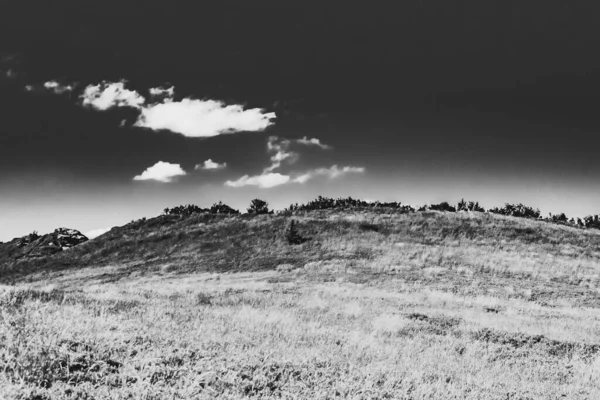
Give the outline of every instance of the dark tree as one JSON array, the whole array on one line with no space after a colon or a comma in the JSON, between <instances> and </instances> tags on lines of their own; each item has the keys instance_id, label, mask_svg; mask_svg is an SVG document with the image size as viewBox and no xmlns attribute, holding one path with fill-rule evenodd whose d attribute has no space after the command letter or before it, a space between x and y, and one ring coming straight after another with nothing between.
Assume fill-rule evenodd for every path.
<instances>
[{"instance_id":1,"label":"dark tree","mask_svg":"<svg viewBox=\"0 0 600 400\"><path fill-rule=\"evenodd\" d=\"M286 238L289 244L293 245L300 244L304 242L304 240L299 233L297 227L297 223L295 220L291 220L289 226L286 231Z\"/></svg>"},{"instance_id":2,"label":"dark tree","mask_svg":"<svg viewBox=\"0 0 600 400\"><path fill-rule=\"evenodd\" d=\"M263 200L259 199L256 199L252 200L250 205L246 211L250 214L269 214L270 212L267 202Z\"/></svg>"}]
</instances>

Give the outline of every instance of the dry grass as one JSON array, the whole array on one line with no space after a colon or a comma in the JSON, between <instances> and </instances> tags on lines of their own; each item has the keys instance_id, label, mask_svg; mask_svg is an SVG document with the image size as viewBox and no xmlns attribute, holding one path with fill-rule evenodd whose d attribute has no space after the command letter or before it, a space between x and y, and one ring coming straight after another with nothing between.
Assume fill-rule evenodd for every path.
<instances>
[{"instance_id":1,"label":"dry grass","mask_svg":"<svg viewBox=\"0 0 600 400\"><path fill-rule=\"evenodd\" d=\"M236 236L248 246L263 243L271 247L253 251L253 257L288 260L263 271L236 272L189 272L171 255L145 269L143 263L116 262L102 267L30 274L13 286L0 286L0 399L147 399L232 398L483 399L600 399L600 351L599 236L593 232L501 217L464 214L387 215L326 213L294 217L312 240L300 246L284 246L264 235L253 238ZM265 224L286 224L281 216L236 222L264 229ZM191 245L183 243L179 257L185 265L190 259ZM202 229L214 230L216 243L217 227L209 224Z\"/></svg>"}]
</instances>

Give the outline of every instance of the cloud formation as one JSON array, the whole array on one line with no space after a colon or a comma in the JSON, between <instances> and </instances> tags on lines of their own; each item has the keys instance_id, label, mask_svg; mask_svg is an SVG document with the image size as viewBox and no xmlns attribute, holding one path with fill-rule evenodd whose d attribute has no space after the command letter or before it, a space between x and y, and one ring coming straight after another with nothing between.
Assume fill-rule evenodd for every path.
<instances>
[{"instance_id":1,"label":"cloud formation","mask_svg":"<svg viewBox=\"0 0 600 400\"><path fill-rule=\"evenodd\" d=\"M247 131L262 131L273 124L276 117L275 113L267 113L262 109L257 108L245 110L242 105L228 105L218 100L202 100L191 98L184 98L178 101L174 99L174 87L158 87L148 89L153 101L149 103L138 91L125 89L125 81L115 82L108 82L104 81L100 84L87 86L81 96L82 105L91 107L97 110L104 111L114 107L131 107L139 110L140 114L134 126L156 130L167 130L188 137L211 137L223 134Z\"/></svg>"},{"instance_id":2,"label":"cloud formation","mask_svg":"<svg viewBox=\"0 0 600 400\"><path fill-rule=\"evenodd\" d=\"M213 159L208 159L202 164L197 164L195 167L196 170L200 169L205 170L215 170L222 169L226 168L227 164L228 163L218 163L211 160Z\"/></svg>"},{"instance_id":3,"label":"cloud formation","mask_svg":"<svg viewBox=\"0 0 600 400\"><path fill-rule=\"evenodd\" d=\"M311 170L301 174L295 174L285 175L271 171L281 167L283 161L287 160L288 163L292 164L299 158L299 154L288 149L292 143L298 143L308 145L315 145L323 149L330 149L331 147L323 144L317 139L309 139L305 137L301 139L293 140L283 139L276 136L272 136L268 138L267 147L267 151L274 154L270 157L271 164L263 170L262 174L253 176L245 175L235 181L229 180L225 182L225 186L235 187L252 186L256 186L260 188L269 188L290 183L295 183L302 184L318 176L326 176L332 179L351 173L362 173L366 171L364 167L345 166L340 168L336 165L326 168L319 168Z\"/></svg>"},{"instance_id":4,"label":"cloud formation","mask_svg":"<svg viewBox=\"0 0 600 400\"><path fill-rule=\"evenodd\" d=\"M226 186L234 187L236 188L246 186L256 186L260 188L270 188L288 183L290 179L290 176L272 172L270 173L264 173L260 175L254 176L245 175L238 179L234 181L229 180L225 182Z\"/></svg>"},{"instance_id":5,"label":"cloud formation","mask_svg":"<svg viewBox=\"0 0 600 400\"><path fill-rule=\"evenodd\" d=\"M155 181L166 183L172 182L175 177L187 175L186 173L179 164L173 164L166 162L159 161L154 165L148 168L141 174L134 177L133 180L140 181L154 180Z\"/></svg>"},{"instance_id":6,"label":"cloud formation","mask_svg":"<svg viewBox=\"0 0 600 400\"><path fill-rule=\"evenodd\" d=\"M67 92L71 92L73 90L73 86L71 85L64 85L55 80L54 80L49 81L44 83L44 88L53 92L56 94L62 94Z\"/></svg>"},{"instance_id":7,"label":"cloud formation","mask_svg":"<svg viewBox=\"0 0 600 400\"><path fill-rule=\"evenodd\" d=\"M108 82L104 81L97 85L89 85L85 88L83 93L80 97L84 106L88 106L100 111L104 111L114 107L131 107L140 109L145 102L145 98L135 91L125 89L125 81L115 82Z\"/></svg>"},{"instance_id":8,"label":"cloud formation","mask_svg":"<svg viewBox=\"0 0 600 400\"><path fill-rule=\"evenodd\" d=\"M201 100L186 98L176 102L169 98L161 102L141 107L141 113L134 126L148 128L154 130L168 130L189 137L211 137L223 134L247 131L262 131L274 123L272 121L275 117L275 113L264 113L262 109L257 108L246 110L240 105L226 105L222 102L213 100Z\"/></svg>"}]
</instances>

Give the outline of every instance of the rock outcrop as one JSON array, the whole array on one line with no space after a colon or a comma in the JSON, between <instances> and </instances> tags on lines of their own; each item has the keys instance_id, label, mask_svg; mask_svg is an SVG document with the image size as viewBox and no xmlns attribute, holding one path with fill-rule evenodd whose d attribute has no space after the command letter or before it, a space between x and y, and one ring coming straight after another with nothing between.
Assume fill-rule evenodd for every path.
<instances>
[{"instance_id":1,"label":"rock outcrop","mask_svg":"<svg viewBox=\"0 0 600 400\"><path fill-rule=\"evenodd\" d=\"M57 253L71 248L84 242L88 241L88 238L80 232L74 229L62 228L57 228L54 232L44 235L39 235L35 232L19 238L16 238L9 242L0 244L0 259L0 263L8 261L26 258L41 257Z\"/></svg>"}]
</instances>

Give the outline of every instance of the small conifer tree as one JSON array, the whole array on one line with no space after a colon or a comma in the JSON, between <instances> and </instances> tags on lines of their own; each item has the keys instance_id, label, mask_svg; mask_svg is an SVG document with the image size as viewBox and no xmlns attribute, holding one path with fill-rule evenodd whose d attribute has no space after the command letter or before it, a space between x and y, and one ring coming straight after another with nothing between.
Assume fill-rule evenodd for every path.
<instances>
[{"instance_id":1,"label":"small conifer tree","mask_svg":"<svg viewBox=\"0 0 600 400\"><path fill-rule=\"evenodd\" d=\"M293 245L297 244L301 244L304 240L303 239L300 235L297 228L297 223L295 220L291 220L290 224L287 230L286 231L286 238L289 244Z\"/></svg>"}]
</instances>

